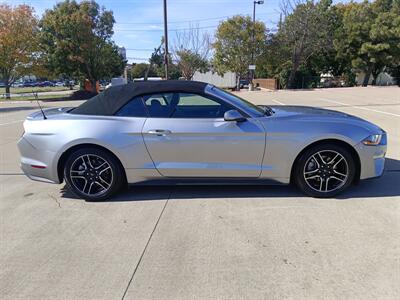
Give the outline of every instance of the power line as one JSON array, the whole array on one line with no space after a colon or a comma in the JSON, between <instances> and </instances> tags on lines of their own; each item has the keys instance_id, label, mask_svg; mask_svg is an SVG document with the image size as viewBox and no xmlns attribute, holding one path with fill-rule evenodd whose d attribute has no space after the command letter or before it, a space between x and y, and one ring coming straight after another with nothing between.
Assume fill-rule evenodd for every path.
<instances>
[{"instance_id":1,"label":"power line","mask_svg":"<svg viewBox=\"0 0 400 300\"><path fill-rule=\"evenodd\" d=\"M130 51L153 51L157 48L125 48L125 50Z\"/></svg>"},{"instance_id":2,"label":"power line","mask_svg":"<svg viewBox=\"0 0 400 300\"><path fill-rule=\"evenodd\" d=\"M159 28L161 29L119 29L117 28L113 30L117 32L161 32L165 29ZM189 30L206 29L216 28L220 25L218 24L219 25L214 25L198 27L188 27L182 28L168 29L168 31L173 31L173 32ZM269 20L266 22L271 22L271 20Z\"/></svg>"},{"instance_id":3,"label":"power line","mask_svg":"<svg viewBox=\"0 0 400 300\"><path fill-rule=\"evenodd\" d=\"M164 29L114 29L114 31L119 31L136 32L153 32L151 31L157 32L164 31ZM218 27L218 25L214 25L214 26L195 27L189 28L191 27L185 28L170 29L167 31L181 31L195 29L201 29L214 28Z\"/></svg>"},{"instance_id":4,"label":"power line","mask_svg":"<svg viewBox=\"0 0 400 300\"><path fill-rule=\"evenodd\" d=\"M239 14L235 14L233 15L229 15L217 17L200 19L191 20L171 21L167 22L170 24L187 23L194 23L212 20L221 20L238 15L241 15ZM164 23L160 22L116 22L116 24L136 25L153 25L158 24L156 25L161 25ZM258 14L258 16L263 15L273 15L277 14L274 12L270 12L272 13L264 13Z\"/></svg>"}]
</instances>

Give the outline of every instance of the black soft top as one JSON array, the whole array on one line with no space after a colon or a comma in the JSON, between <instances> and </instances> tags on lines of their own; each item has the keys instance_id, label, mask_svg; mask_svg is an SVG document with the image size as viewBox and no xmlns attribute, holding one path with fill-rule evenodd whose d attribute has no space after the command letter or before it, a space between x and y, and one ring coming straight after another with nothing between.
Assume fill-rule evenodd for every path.
<instances>
[{"instance_id":1,"label":"black soft top","mask_svg":"<svg viewBox=\"0 0 400 300\"><path fill-rule=\"evenodd\" d=\"M97 115L113 115L123 106L132 99L137 96L148 94L171 92L181 92L203 94L207 83L202 82L173 80L162 80L158 81L146 81L130 83L125 85L121 85L109 88L103 92L93 97L71 111L72 114Z\"/></svg>"}]
</instances>

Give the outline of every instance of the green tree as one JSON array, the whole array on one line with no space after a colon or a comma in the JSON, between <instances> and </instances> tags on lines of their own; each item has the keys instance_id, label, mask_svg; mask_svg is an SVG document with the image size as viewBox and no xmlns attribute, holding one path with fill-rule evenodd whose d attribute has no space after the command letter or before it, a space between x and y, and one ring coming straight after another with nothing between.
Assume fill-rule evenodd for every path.
<instances>
[{"instance_id":1,"label":"green tree","mask_svg":"<svg viewBox=\"0 0 400 300\"><path fill-rule=\"evenodd\" d=\"M254 51L254 57L257 62L264 51L266 40L266 28L264 23L257 21L254 25L250 17L240 16L235 16L225 21L221 22L217 29L215 36L215 41L213 45L215 50L213 62L213 66L218 73L222 74L228 71L235 72L237 75L237 84L239 85L240 78L245 77L248 73L248 67L252 62L252 51ZM255 33L254 44L253 42L252 37L253 27Z\"/></svg>"},{"instance_id":2,"label":"green tree","mask_svg":"<svg viewBox=\"0 0 400 300\"><path fill-rule=\"evenodd\" d=\"M30 68L35 64L37 48L37 35L38 29L37 25L38 21L34 15L34 11L32 7L25 5L20 5L13 8L10 6L2 3L0 6L0 74L5 86L6 98L10 99L10 87L11 85L21 73Z\"/></svg>"},{"instance_id":3,"label":"green tree","mask_svg":"<svg viewBox=\"0 0 400 300\"><path fill-rule=\"evenodd\" d=\"M164 43L164 39L162 37L160 46L157 48L155 48L149 60L151 67L148 71L153 70L155 73L154 77L155 76L163 78L165 77L165 69L164 60L165 52L163 47ZM181 73L179 69L176 64L173 63L171 56L171 54L170 53L168 57L169 63L169 78L172 79L178 79L181 77Z\"/></svg>"},{"instance_id":4,"label":"green tree","mask_svg":"<svg viewBox=\"0 0 400 300\"><path fill-rule=\"evenodd\" d=\"M286 67L280 72L288 73L287 84L289 88L297 88L298 74L301 67L311 66L310 60L318 56L323 57L329 57L333 48L333 35L332 24L334 24L335 14L331 0L321 0L320 2L308 1L293 6L291 2L286 2L283 11L285 18L279 27L279 29L274 39L273 47L280 50L275 55L281 55L280 64Z\"/></svg>"},{"instance_id":5,"label":"green tree","mask_svg":"<svg viewBox=\"0 0 400 300\"><path fill-rule=\"evenodd\" d=\"M186 49L181 50L176 52L176 57L178 57L177 64L178 67L182 73L183 77L187 80L192 80L193 76L196 71L205 72L208 70L209 65L207 60L203 58L197 53L195 53L191 50L187 49Z\"/></svg>"},{"instance_id":6,"label":"green tree","mask_svg":"<svg viewBox=\"0 0 400 300\"><path fill-rule=\"evenodd\" d=\"M154 69L149 63L138 63L133 66L131 71L131 75L133 79L137 78L141 78L154 77L158 76L157 72Z\"/></svg>"},{"instance_id":7,"label":"green tree","mask_svg":"<svg viewBox=\"0 0 400 300\"><path fill-rule=\"evenodd\" d=\"M400 13L398 0L378 0L374 2L351 3L341 7L343 26L338 29L334 43L337 53L338 58L344 60L348 60L355 71L364 72L365 74L363 85L366 86L371 75L373 76L373 84L375 84L378 74L388 68L388 70L395 70L400 63Z\"/></svg>"},{"instance_id":8,"label":"green tree","mask_svg":"<svg viewBox=\"0 0 400 300\"><path fill-rule=\"evenodd\" d=\"M40 23L41 31L41 39L47 59L47 67L57 74L63 74L68 77L80 79L89 79L92 85L94 93L96 90L96 82L101 79L109 79L122 73L126 63L118 52L118 48L112 40L114 19L112 12L100 6L94 1L83 1L79 3L73 0L66 0L55 5L53 9L46 11Z\"/></svg>"}]
</instances>

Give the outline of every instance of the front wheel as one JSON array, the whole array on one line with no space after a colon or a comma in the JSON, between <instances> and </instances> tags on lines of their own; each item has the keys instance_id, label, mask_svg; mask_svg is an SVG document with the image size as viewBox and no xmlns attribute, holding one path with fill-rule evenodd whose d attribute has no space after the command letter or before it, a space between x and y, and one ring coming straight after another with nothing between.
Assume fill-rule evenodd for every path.
<instances>
[{"instance_id":1,"label":"front wheel","mask_svg":"<svg viewBox=\"0 0 400 300\"><path fill-rule=\"evenodd\" d=\"M299 189L309 196L323 198L333 197L347 188L353 181L356 172L356 167L352 155L346 148L333 144L323 144L311 148L305 151L298 159L294 170L294 180Z\"/></svg>"},{"instance_id":2,"label":"front wheel","mask_svg":"<svg viewBox=\"0 0 400 300\"><path fill-rule=\"evenodd\" d=\"M121 167L117 160L111 155L105 151L95 148L83 148L76 151L69 156L65 164L64 173L64 177L69 188L79 197L89 201L102 201L107 199L117 192L121 187L123 183L123 172Z\"/></svg>"}]
</instances>

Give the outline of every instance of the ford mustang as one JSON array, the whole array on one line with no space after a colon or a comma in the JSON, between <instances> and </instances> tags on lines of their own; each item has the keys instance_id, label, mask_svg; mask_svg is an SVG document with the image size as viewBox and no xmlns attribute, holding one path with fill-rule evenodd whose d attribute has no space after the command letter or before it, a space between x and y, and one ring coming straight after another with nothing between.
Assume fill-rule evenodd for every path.
<instances>
[{"instance_id":1,"label":"ford mustang","mask_svg":"<svg viewBox=\"0 0 400 300\"><path fill-rule=\"evenodd\" d=\"M360 180L379 176L383 173L387 141L385 131L365 120L340 112L318 108L297 106L257 106L226 91L206 83L187 81L147 81L113 87L74 108L52 108L36 112L28 116L24 123L24 133L18 144L21 155L21 168L30 179L60 184L65 180L68 187L78 196L90 201L101 201L109 198L127 184L286 184L293 183L307 195L315 197L333 197Z\"/></svg>"}]
</instances>

